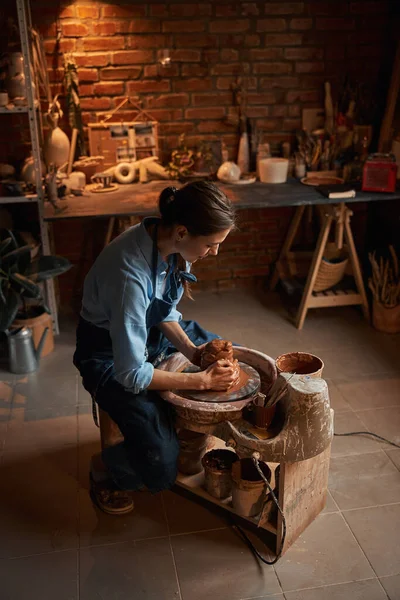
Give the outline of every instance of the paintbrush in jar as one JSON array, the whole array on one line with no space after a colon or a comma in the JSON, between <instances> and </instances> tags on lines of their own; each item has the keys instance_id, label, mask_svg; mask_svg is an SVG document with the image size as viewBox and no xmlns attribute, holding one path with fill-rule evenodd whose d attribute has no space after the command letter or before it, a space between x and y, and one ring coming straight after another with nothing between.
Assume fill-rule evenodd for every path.
<instances>
[{"instance_id":1,"label":"paintbrush in jar","mask_svg":"<svg viewBox=\"0 0 400 600\"><path fill-rule=\"evenodd\" d=\"M289 386L289 382L295 374L292 374L287 380L282 377L278 377L274 383L271 387L268 393L268 396L264 405L265 408L270 408L276 405L285 395Z\"/></svg>"}]
</instances>

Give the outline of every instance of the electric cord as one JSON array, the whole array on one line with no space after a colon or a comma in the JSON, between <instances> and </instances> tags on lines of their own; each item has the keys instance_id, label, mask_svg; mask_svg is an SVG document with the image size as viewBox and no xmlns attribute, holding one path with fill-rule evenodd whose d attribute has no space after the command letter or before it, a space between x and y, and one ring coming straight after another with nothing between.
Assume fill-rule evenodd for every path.
<instances>
[{"instance_id":1,"label":"electric cord","mask_svg":"<svg viewBox=\"0 0 400 600\"><path fill-rule=\"evenodd\" d=\"M286 536L286 522L285 517L277 499L271 486L260 467L259 462L259 454L255 452L252 457L252 459L257 470L267 487L276 506L282 518L282 536L279 550L277 553L275 558L271 561L266 560L255 547L247 535L240 526L233 521L232 517L230 517L233 527L237 529L242 538L253 554L255 554L259 560L268 565L274 565L279 559L282 553Z\"/></svg>"},{"instance_id":2,"label":"electric cord","mask_svg":"<svg viewBox=\"0 0 400 600\"><path fill-rule=\"evenodd\" d=\"M334 436L342 436L363 435L368 435L374 437L383 441L397 448L400 448L400 445L385 438L377 434L371 432L365 431L358 431L358 432L336 433L334 433Z\"/></svg>"}]
</instances>

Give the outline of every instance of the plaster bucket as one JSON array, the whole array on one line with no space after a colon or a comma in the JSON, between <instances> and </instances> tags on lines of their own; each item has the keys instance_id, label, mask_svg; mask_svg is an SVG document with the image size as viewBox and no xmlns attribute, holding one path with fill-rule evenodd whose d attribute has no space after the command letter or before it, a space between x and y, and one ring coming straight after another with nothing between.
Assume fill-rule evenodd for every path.
<instances>
[{"instance_id":1,"label":"plaster bucket","mask_svg":"<svg viewBox=\"0 0 400 600\"><path fill-rule=\"evenodd\" d=\"M233 464L232 469L233 488L232 489L232 502L234 510L240 515L245 517L254 516L260 513L262 509L264 501L268 492L266 489L265 483L258 472L251 458L245 458ZM269 483L271 480L271 471L266 463L260 462L259 465Z\"/></svg>"},{"instance_id":2,"label":"plaster bucket","mask_svg":"<svg viewBox=\"0 0 400 600\"><path fill-rule=\"evenodd\" d=\"M180 450L178 458L178 469L182 474L190 475L198 473L202 471L202 458L207 449L207 445L209 440L209 436L205 434L194 432L185 429L183 429L178 432L178 437L180 445Z\"/></svg>"},{"instance_id":3,"label":"plaster bucket","mask_svg":"<svg viewBox=\"0 0 400 600\"><path fill-rule=\"evenodd\" d=\"M205 454L202 460L202 464L204 468L205 476L205 481L204 486L207 492L212 496L219 499L223 499L229 497L232 492L232 465L239 461L238 455L233 451L225 449L216 449L210 451Z\"/></svg>"},{"instance_id":4,"label":"plaster bucket","mask_svg":"<svg viewBox=\"0 0 400 600\"><path fill-rule=\"evenodd\" d=\"M307 375L316 378L321 378L324 365L322 360L316 356L305 352L294 352L292 353L283 354L276 359L276 365L278 373L294 373L300 375Z\"/></svg>"}]
</instances>

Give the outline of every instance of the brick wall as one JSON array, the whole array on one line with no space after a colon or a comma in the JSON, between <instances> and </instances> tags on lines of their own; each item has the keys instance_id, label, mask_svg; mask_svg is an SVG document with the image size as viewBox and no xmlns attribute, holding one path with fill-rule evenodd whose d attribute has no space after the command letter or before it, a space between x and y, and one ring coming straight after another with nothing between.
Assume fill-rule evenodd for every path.
<instances>
[{"instance_id":1,"label":"brick wall","mask_svg":"<svg viewBox=\"0 0 400 600\"><path fill-rule=\"evenodd\" d=\"M34 22L44 36L50 77L54 93L63 92L62 52L73 52L79 67L81 101L85 123L92 122L115 107L126 94L137 95L160 123L161 144L164 159L176 144L180 133L186 132L188 143L196 143L200 139L225 141L232 158L236 158L238 139L237 129L226 121L233 114L231 86L241 76L248 88L247 111L252 126L264 132L264 138L276 149L279 142L293 138L294 131L301 126L301 112L303 107L319 107L323 101L323 82L329 78L335 93L342 78L347 73L370 86L381 99L386 81L382 76L383 66L388 70L388 29L393 3L388 0L273 2L142 2L119 3L85 2L66 3L37 0L31 2ZM292 214L292 209L243 211L239 216L240 230L229 237L216 260L208 259L196 267L200 282L197 288L226 289L251 282L254 277L268 275L271 262L275 260ZM102 220L54 224L54 237L57 251L69 257L76 266L59 280L62 307L79 306L83 277L101 247L106 225ZM354 220L361 248L366 209L358 205ZM163 48L170 49L172 64L164 68L157 62ZM82 260L82 245L85 241L87 254ZM127 120L132 112L122 113Z\"/></svg>"}]
</instances>

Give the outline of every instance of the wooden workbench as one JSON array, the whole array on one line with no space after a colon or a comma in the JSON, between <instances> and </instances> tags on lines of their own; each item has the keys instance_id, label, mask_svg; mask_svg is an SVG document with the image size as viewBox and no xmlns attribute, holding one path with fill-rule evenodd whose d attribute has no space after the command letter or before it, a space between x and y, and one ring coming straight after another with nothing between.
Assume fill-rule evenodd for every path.
<instances>
[{"instance_id":1,"label":"wooden workbench","mask_svg":"<svg viewBox=\"0 0 400 600\"><path fill-rule=\"evenodd\" d=\"M60 200L59 205L62 211L56 211L50 203L45 204L44 218L47 221L58 221L67 219L86 218L100 218L117 216L144 216L157 214L158 210L157 204L159 195L162 190L170 185L180 187L179 182L166 180L140 184L121 185L118 190L107 193L100 193L86 192L83 196L69 197L65 200ZM313 187L304 185L295 180L291 180L284 184L266 184L258 182L246 185L232 185L218 184L238 209L255 208L273 208L293 206L337 204L338 200L329 199L324 196ZM346 199L346 203L379 201L400 199L400 189L393 193L370 193L358 192L355 198Z\"/></svg>"}]
</instances>

